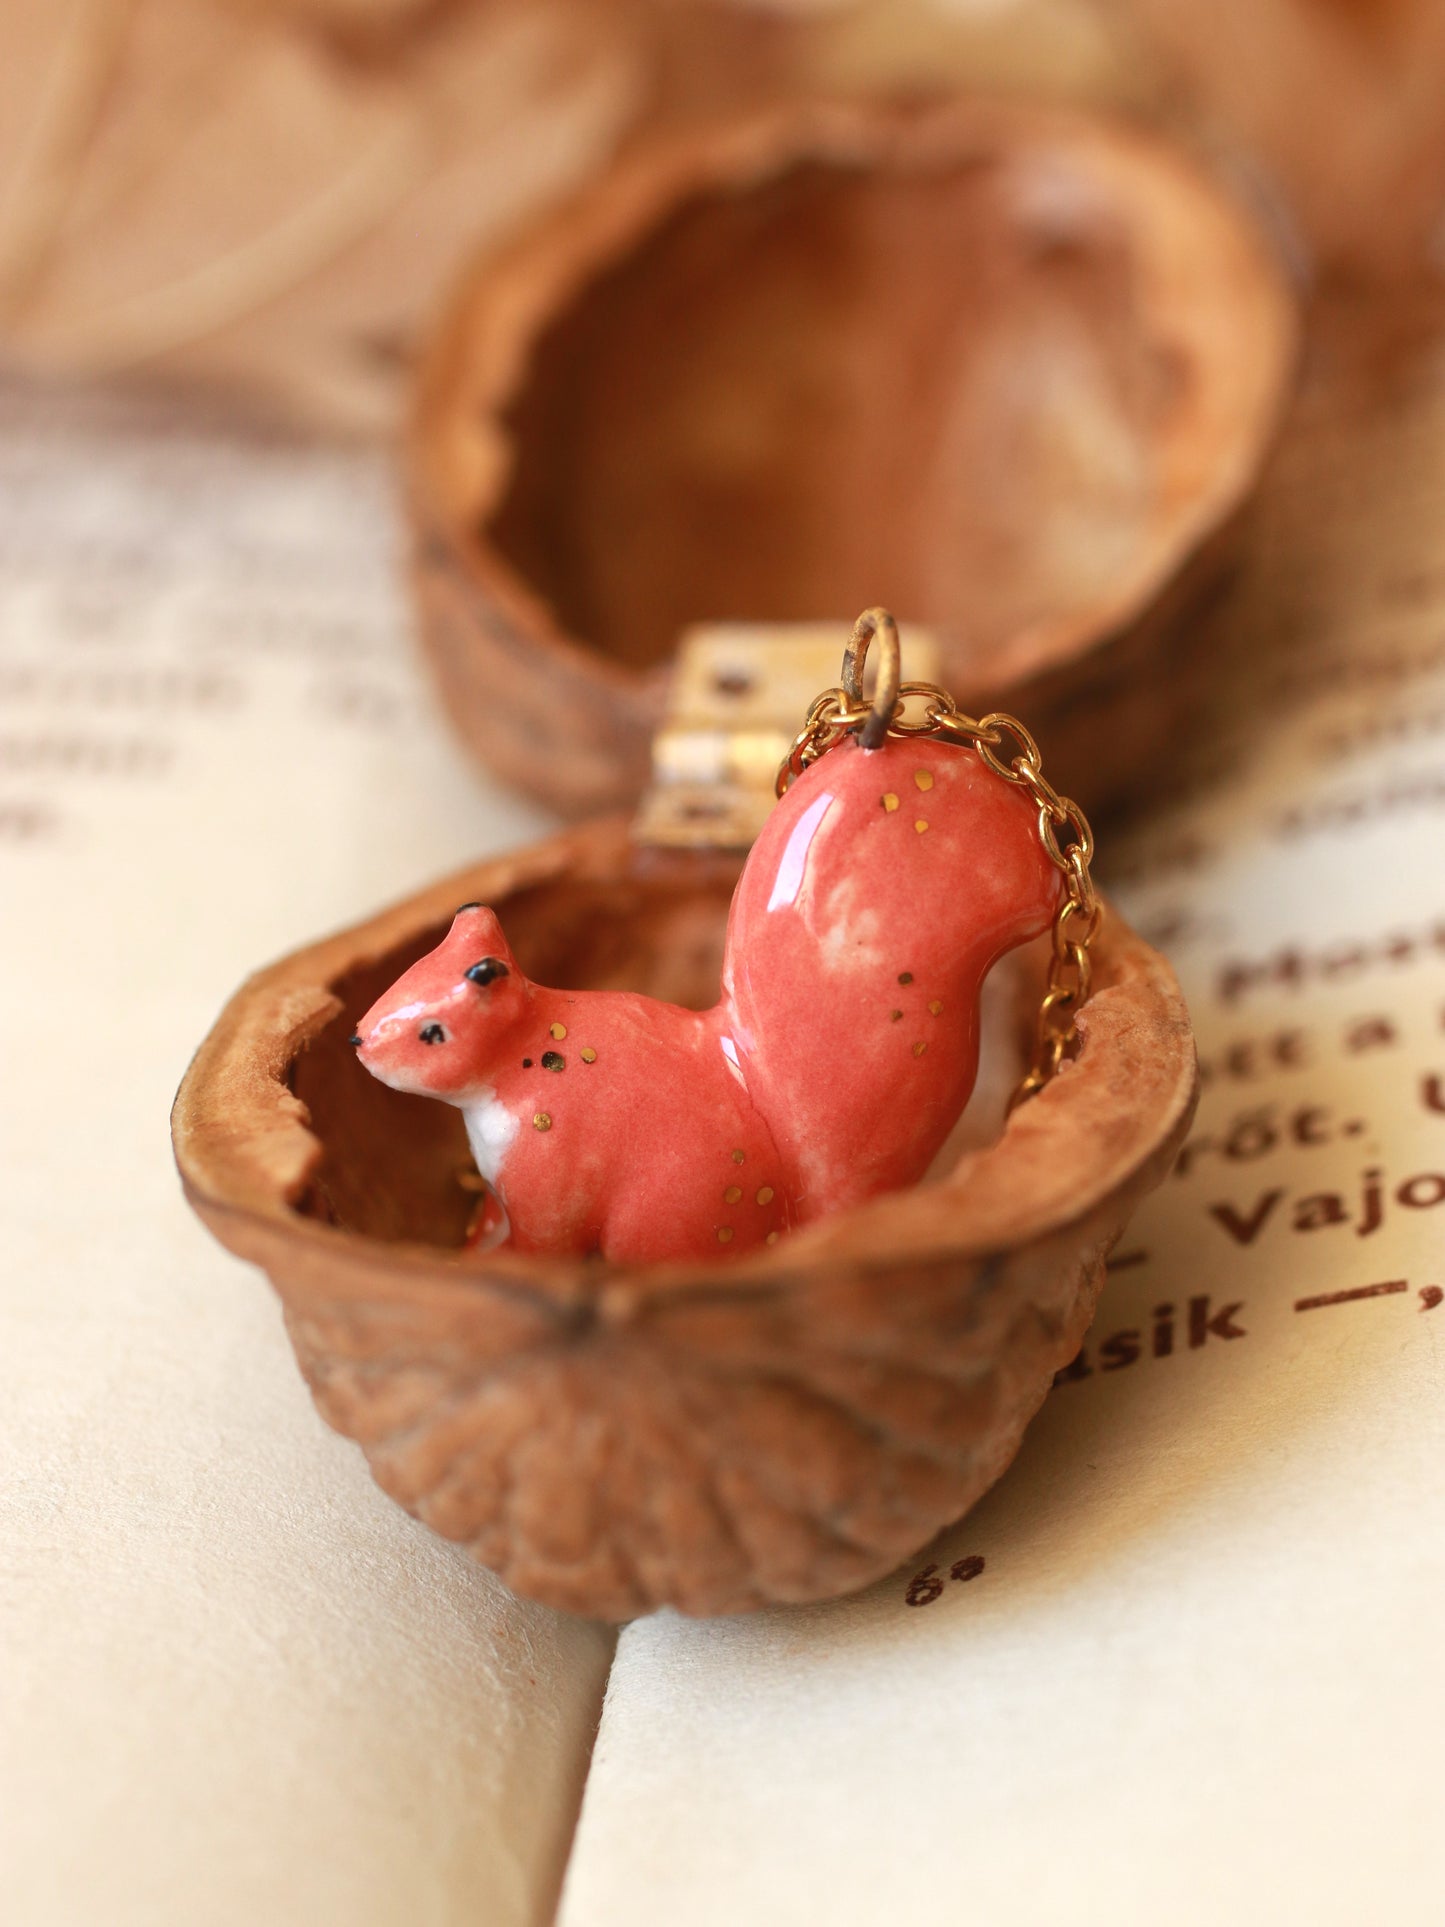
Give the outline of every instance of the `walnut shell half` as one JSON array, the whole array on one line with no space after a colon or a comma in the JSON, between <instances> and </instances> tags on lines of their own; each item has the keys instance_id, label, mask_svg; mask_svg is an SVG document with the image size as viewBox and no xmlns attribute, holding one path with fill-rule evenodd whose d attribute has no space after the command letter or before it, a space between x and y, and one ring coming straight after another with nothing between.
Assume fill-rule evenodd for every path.
<instances>
[{"instance_id":1,"label":"walnut shell half","mask_svg":"<svg viewBox=\"0 0 1445 1927\"><path fill-rule=\"evenodd\" d=\"M596 823L471 869L252 978L229 1004L188 1070L172 1117L176 1154L189 1200L223 1244L266 1269L280 1294L295 1350L324 1417L361 1444L382 1487L522 1592L567 1610L620 1619L664 1604L707 1614L839 1595L882 1576L970 1506L1008 1465L1056 1370L1072 1357L1092 1316L1108 1252L1137 1201L1169 1170L1192 1115L1198 1073L1187 1011L1168 965L1115 917L1105 920L1079 1059L943 1178L816 1223L761 1254L729 1264L641 1269L458 1251L471 1202L457 1180L468 1159L458 1112L393 1093L364 1074L346 1041L357 1015L398 972L437 941L461 900L494 905L528 974L563 985L631 986L695 1005L712 1000L736 860L641 852L617 821Z\"/></svg>"},{"instance_id":2,"label":"walnut shell half","mask_svg":"<svg viewBox=\"0 0 1445 1927\"><path fill-rule=\"evenodd\" d=\"M1182 155L1138 129L1036 106L974 103L921 112L811 103L692 136L635 158L464 282L431 345L414 414L409 479L423 637L460 734L506 778L569 814L619 806L642 789L678 636L694 621L845 620L885 591L899 618L939 632L944 683L977 714L995 705L1021 714L1050 744L1051 776L1098 811L1159 783L1219 674L1187 674L1180 611L1222 561L1237 513L1255 485L1293 379L1297 326L1294 297L1270 248L1239 208Z\"/></svg>"}]
</instances>

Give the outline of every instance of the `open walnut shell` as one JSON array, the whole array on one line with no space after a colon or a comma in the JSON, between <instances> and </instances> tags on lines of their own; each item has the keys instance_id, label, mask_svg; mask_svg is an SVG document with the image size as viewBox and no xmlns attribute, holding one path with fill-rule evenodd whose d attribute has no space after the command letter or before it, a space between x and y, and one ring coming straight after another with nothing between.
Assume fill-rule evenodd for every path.
<instances>
[{"instance_id":1,"label":"open walnut shell","mask_svg":"<svg viewBox=\"0 0 1445 1927\"><path fill-rule=\"evenodd\" d=\"M1278 262L1242 212L1184 158L1140 131L1043 108L980 103L920 113L812 104L696 136L633 161L463 284L430 348L414 418L408 465L422 631L455 724L507 779L570 814L617 806L642 789L678 636L694 621L840 620L885 592L902 620L935 628L943 648L940 678L977 714L994 705L1028 716L1060 784L1100 812L1166 772L1200 700L1183 664L1180 610L1226 553L1225 538L1273 440L1296 357L1296 308Z\"/></svg>"},{"instance_id":2,"label":"open walnut shell","mask_svg":"<svg viewBox=\"0 0 1445 1927\"><path fill-rule=\"evenodd\" d=\"M324 1417L362 1445L380 1484L412 1512L496 1570L515 1589L567 1610L620 1619L665 1604L705 1614L834 1596L879 1578L968 1508L1008 1465L1056 1370L1072 1358L1092 1317L1108 1252L1135 1204L1171 1166L1191 1117L1198 1073L1187 1013L1169 966L1114 917L1103 925L1079 1059L943 1178L836 1215L735 1263L640 1269L459 1251L472 1201L457 1179L469 1159L458 1112L388 1090L363 1072L346 1040L359 1012L445 930L460 900L492 904L528 974L560 986L631 987L698 1006L712 1000L737 860L640 851L614 820L594 824L468 871L253 978L234 998L199 1051L176 1101L173 1139L188 1198L218 1238L272 1276L299 1359Z\"/></svg>"}]
</instances>

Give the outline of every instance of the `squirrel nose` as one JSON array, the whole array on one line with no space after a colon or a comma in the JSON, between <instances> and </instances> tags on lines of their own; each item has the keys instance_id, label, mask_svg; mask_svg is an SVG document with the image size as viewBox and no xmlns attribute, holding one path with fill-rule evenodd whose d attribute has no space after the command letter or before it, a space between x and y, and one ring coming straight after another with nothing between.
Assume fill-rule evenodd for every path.
<instances>
[{"instance_id":1,"label":"squirrel nose","mask_svg":"<svg viewBox=\"0 0 1445 1927\"><path fill-rule=\"evenodd\" d=\"M354 1032L348 1037L348 1042L354 1047L359 1047L363 1040L359 1032Z\"/></svg>"}]
</instances>

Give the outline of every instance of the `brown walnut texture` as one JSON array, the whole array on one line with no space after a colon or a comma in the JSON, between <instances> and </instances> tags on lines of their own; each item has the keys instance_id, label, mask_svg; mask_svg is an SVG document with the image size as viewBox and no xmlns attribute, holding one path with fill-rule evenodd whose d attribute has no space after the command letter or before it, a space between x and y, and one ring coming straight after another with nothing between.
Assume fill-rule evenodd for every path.
<instances>
[{"instance_id":1,"label":"brown walnut texture","mask_svg":"<svg viewBox=\"0 0 1445 1927\"><path fill-rule=\"evenodd\" d=\"M712 1000L736 860L638 852L623 823L607 820L477 867L255 976L238 992L199 1051L176 1100L173 1139L188 1198L218 1238L272 1276L302 1368L325 1418L361 1444L382 1487L525 1594L570 1611L620 1619L666 1604L704 1615L831 1597L880 1578L970 1506L1007 1467L1056 1370L1073 1356L1092 1317L1108 1252L1138 1200L1168 1172L1192 1115L1198 1071L1187 1013L1169 966L1115 917L1105 922L1079 1059L942 1178L836 1216L737 1263L640 1269L459 1251L470 1201L456 1180L468 1157L457 1112L386 1090L360 1070L346 1041L356 1017L384 983L435 942L462 900L494 905L528 974L568 986L630 986L695 1005ZM1021 990L1020 1017L1039 992L1034 977Z\"/></svg>"},{"instance_id":2,"label":"brown walnut texture","mask_svg":"<svg viewBox=\"0 0 1445 1927\"><path fill-rule=\"evenodd\" d=\"M901 622L933 626L942 642L941 680L976 714L994 705L1021 715L1049 746L1051 777L1098 812L1159 782L1198 715L1184 614L1219 568L1272 441L1294 372L1296 303L1272 251L1237 204L1160 139L1112 122L1035 106L974 103L922 111L812 104L689 136L634 158L465 280L430 345L415 406L408 465L421 631L453 720L471 746L509 780L570 814L625 804L642 788L678 636L694 621L848 620L884 586Z\"/></svg>"}]
</instances>

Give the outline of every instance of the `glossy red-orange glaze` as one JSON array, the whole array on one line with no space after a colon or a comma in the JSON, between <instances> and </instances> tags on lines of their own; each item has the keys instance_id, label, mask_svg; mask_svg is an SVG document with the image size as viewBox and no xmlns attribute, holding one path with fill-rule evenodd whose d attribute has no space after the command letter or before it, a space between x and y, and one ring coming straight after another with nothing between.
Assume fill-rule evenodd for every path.
<instances>
[{"instance_id":1,"label":"glossy red-orange glaze","mask_svg":"<svg viewBox=\"0 0 1445 1927\"><path fill-rule=\"evenodd\" d=\"M977 1071L979 986L997 957L1048 927L1060 883L1039 842L1036 812L1023 792L987 769L976 752L929 739L836 747L793 784L753 848L732 902L720 1003L700 1014L633 993L552 991L523 977L490 910L464 906L443 942L408 971L361 1021L360 1061L386 1083L460 1105L477 1160L506 1213L496 1232L522 1252L594 1252L629 1263L740 1254L802 1222L920 1179L967 1101Z\"/></svg>"}]
</instances>

